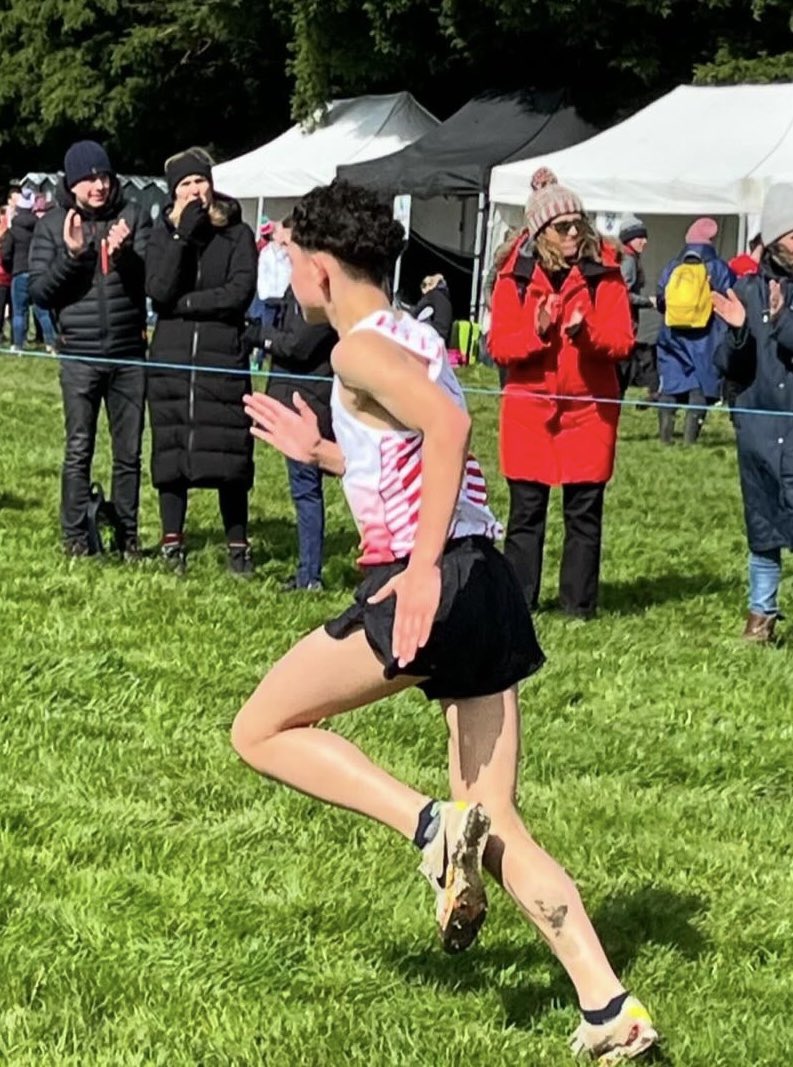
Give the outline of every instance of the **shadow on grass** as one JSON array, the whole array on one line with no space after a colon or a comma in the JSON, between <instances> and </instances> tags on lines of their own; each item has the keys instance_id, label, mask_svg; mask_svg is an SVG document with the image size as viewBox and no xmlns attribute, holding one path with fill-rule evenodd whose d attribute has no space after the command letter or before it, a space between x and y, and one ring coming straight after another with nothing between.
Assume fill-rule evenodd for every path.
<instances>
[{"instance_id":1,"label":"shadow on grass","mask_svg":"<svg viewBox=\"0 0 793 1067\"><path fill-rule=\"evenodd\" d=\"M0 493L0 509L16 511L24 511L31 510L39 506L42 502L39 498L31 496L24 497L8 492L4 491Z\"/></svg>"},{"instance_id":2,"label":"shadow on grass","mask_svg":"<svg viewBox=\"0 0 793 1067\"><path fill-rule=\"evenodd\" d=\"M524 946L485 944L476 946L462 958L445 955L434 947L415 953L392 946L385 954L385 962L410 982L445 987L457 992L472 992L497 989L502 1001L507 1025L529 1030L558 1004L574 1002L574 994L569 980L560 964L538 940L530 939ZM627 972L645 945L672 947L686 960L696 960L708 949L708 941L693 922L706 908L706 900L693 894L682 894L663 887L647 886L637 890L616 894L592 916L609 958L618 974ZM521 973L529 967L545 963L550 973L550 982L541 986L521 982ZM661 1052L655 1062L671 1063L670 1058Z\"/></svg>"},{"instance_id":3,"label":"shadow on grass","mask_svg":"<svg viewBox=\"0 0 793 1067\"><path fill-rule=\"evenodd\" d=\"M667 572L653 576L644 576L625 581L602 581L601 586L601 612L608 614L639 614L648 608L676 601L683 601L705 594L709 595L736 590L735 579L703 572L693 573Z\"/></svg>"},{"instance_id":4,"label":"shadow on grass","mask_svg":"<svg viewBox=\"0 0 793 1067\"><path fill-rule=\"evenodd\" d=\"M706 450L723 449L735 446L735 436L727 432L717 433L703 436L693 445L684 444L681 431L676 435L671 445L661 445L657 430L655 432L627 429L620 437L620 443L624 445L634 442L656 442L659 446L659 451L673 456L678 451L686 453L702 449Z\"/></svg>"},{"instance_id":5,"label":"shadow on grass","mask_svg":"<svg viewBox=\"0 0 793 1067\"><path fill-rule=\"evenodd\" d=\"M270 518L257 516L250 520L248 531L249 538L259 549L261 556L290 562L297 554L297 526L295 520L281 517ZM337 556L351 557L358 543L358 537L353 529L348 530L333 530L325 535L325 558L329 560ZM219 518L216 526L204 525L191 527L187 534L196 544L217 545L225 545L226 540Z\"/></svg>"},{"instance_id":6,"label":"shadow on grass","mask_svg":"<svg viewBox=\"0 0 793 1067\"><path fill-rule=\"evenodd\" d=\"M271 564L284 565L283 579L295 566L298 550L296 521L285 517L266 517L256 516L251 519L248 529L257 568ZM361 575L355 564L359 539L355 529L334 529L325 535L323 558L323 581L327 591L352 591L361 580ZM188 527L186 538L188 549L197 552L206 548L215 549L225 548L226 538L219 517L216 525L204 524Z\"/></svg>"}]
</instances>

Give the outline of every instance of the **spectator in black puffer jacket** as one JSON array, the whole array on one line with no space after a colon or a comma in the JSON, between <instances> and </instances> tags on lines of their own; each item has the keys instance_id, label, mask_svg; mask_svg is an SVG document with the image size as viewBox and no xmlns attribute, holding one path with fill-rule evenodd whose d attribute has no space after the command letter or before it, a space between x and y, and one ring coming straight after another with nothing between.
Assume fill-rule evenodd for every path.
<instances>
[{"instance_id":1,"label":"spectator in black puffer jacket","mask_svg":"<svg viewBox=\"0 0 793 1067\"><path fill-rule=\"evenodd\" d=\"M158 317L151 348L152 363L179 365L172 370L160 366L150 369L148 397L153 436L152 476L160 497L163 559L177 574L185 569L184 528L190 487L217 488L232 572L245 577L254 571L248 537L248 494L253 483L253 441L241 397L252 389L241 341L245 315L256 287L257 256L253 232L241 219L240 204L213 191L211 158L201 149L192 148L167 160L164 171L173 202L164 212L153 232L146 260L146 288ZM225 373L202 368L221 368Z\"/></svg>"},{"instance_id":2,"label":"spectator in black puffer jacket","mask_svg":"<svg viewBox=\"0 0 793 1067\"><path fill-rule=\"evenodd\" d=\"M137 530L145 381L146 314L144 284L144 254L150 228L149 215L138 205L125 200L105 149L94 141L83 141L72 145L65 155L65 177L56 193L57 205L37 222L30 250L30 293L33 303L51 310L56 320L61 354L72 357L61 362L60 375L66 426L66 446L63 470L61 520L65 549L68 555L86 555L89 551L87 516L97 421L103 399L107 410L113 450L112 497L118 516L122 542L116 546L126 559L140 558ZM78 357L130 361L119 366Z\"/></svg>"}]
</instances>

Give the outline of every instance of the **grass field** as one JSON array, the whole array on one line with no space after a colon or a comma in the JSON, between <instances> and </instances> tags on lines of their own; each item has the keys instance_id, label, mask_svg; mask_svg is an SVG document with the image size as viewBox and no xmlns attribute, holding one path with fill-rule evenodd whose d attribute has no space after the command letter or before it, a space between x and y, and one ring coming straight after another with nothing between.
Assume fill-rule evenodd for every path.
<instances>
[{"instance_id":1,"label":"grass field","mask_svg":"<svg viewBox=\"0 0 793 1067\"><path fill-rule=\"evenodd\" d=\"M346 604L354 578L355 536L337 485L329 485L328 592L319 596L284 595L277 588L294 564L293 522L282 465L274 455L259 454L252 530L260 566L255 582L243 585L227 577L215 494L195 494L189 515L190 561L184 583L160 572L153 559L136 566L59 557L57 517L62 434L56 367L50 363L0 357L0 714L2 718L2 787L0 791L0 1063L67 1067L245 1067L563 1065L576 1015L571 988L544 945L497 890L479 945L463 958L445 958L435 943L429 891L416 872L417 855L390 832L262 781L241 765L228 745L229 722L268 666L300 635ZM791 650L746 648L738 641L744 609L745 549L731 429L724 415L713 415L697 448L663 450L654 438L654 414L627 411L616 472L608 497L601 616L586 626L542 610L536 621L549 664L521 689L524 715L520 805L535 834L576 876L610 954L665 1033L663 1061L683 1067L778 1067L793 1063L793 883L791 879L793 739ZM430 793L444 793L445 730L434 708L412 693L349 717L337 727L391 769ZM475 441L502 517L507 503L497 475L495 400L474 397ZM153 547L158 536L156 502L146 474L142 510L143 543ZM554 499L544 593L553 597L560 516ZM105 430L96 471L109 489Z\"/></svg>"}]
</instances>

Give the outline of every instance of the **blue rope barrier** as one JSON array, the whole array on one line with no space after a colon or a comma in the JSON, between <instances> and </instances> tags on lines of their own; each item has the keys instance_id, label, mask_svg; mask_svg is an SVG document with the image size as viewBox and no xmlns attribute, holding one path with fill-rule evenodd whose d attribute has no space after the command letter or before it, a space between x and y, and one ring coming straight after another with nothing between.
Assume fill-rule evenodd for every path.
<instances>
[{"instance_id":1,"label":"blue rope barrier","mask_svg":"<svg viewBox=\"0 0 793 1067\"><path fill-rule=\"evenodd\" d=\"M234 376L280 378L295 381L331 382L333 377L296 373L210 366L197 367L191 364L167 363L145 359L123 359L108 357L85 356L35 350L16 351L9 348L0 347L0 355L15 357L95 363L105 366L142 366L147 369L229 375ZM714 404L690 404L683 402L665 402L643 398L617 398L560 394L538 393L521 389L521 395L535 399L618 405L622 407L640 407L644 409L680 409L775 417L793 417L793 411L718 406ZM504 395L503 389L472 386L462 386L464 394L500 397Z\"/></svg>"}]
</instances>

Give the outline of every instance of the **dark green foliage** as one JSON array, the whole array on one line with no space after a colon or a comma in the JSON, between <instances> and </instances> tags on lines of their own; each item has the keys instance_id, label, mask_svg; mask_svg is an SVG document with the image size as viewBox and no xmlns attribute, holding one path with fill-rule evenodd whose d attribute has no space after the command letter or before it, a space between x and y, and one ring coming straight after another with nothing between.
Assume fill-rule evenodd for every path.
<instances>
[{"instance_id":1,"label":"dark green foliage","mask_svg":"<svg viewBox=\"0 0 793 1067\"><path fill-rule=\"evenodd\" d=\"M46 0L35 6L24 0L0 0L0 54L4 55L0 88L0 179L31 169L56 169L70 140L90 134L108 141L120 167L133 172L158 173L165 155L193 143L208 145L224 157L253 147L284 129L291 115L310 122L324 102L334 96L407 89L443 118L481 89L565 88L586 119L604 122L631 112L680 82L784 81L793 74L788 0L356 0L201 0L196 1Z\"/></svg>"}]
</instances>

